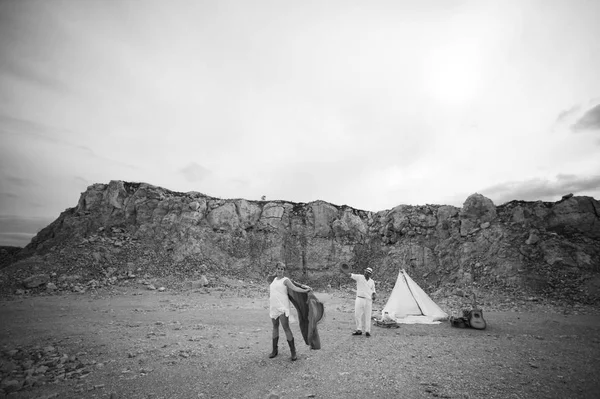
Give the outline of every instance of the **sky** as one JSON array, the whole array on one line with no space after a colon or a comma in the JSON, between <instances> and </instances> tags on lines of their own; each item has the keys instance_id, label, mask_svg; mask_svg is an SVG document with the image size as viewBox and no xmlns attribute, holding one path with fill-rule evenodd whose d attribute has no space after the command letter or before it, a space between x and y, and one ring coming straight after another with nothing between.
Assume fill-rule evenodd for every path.
<instances>
[{"instance_id":1,"label":"sky","mask_svg":"<svg viewBox=\"0 0 600 399\"><path fill-rule=\"evenodd\" d=\"M0 245L23 246L65 210L76 206L81 194L92 184L118 180L147 183L180 192L197 191L213 197L278 200L307 203L318 200L375 212L401 205L447 204L460 207L471 193L482 193L498 206L511 200L556 201L570 193L600 198L600 4L597 0L500 0L496 1L420 0L359 1L263 0L0 0Z\"/></svg>"}]
</instances>

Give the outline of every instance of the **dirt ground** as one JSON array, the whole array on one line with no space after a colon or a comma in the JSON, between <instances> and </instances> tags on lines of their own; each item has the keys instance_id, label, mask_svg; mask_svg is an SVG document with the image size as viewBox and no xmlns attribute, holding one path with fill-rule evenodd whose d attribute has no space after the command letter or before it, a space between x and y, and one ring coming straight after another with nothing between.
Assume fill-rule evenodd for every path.
<instances>
[{"instance_id":1,"label":"dirt ground","mask_svg":"<svg viewBox=\"0 0 600 399\"><path fill-rule=\"evenodd\" d=\"M298 350L298 361L291 362L287 345L282 331L278 357L267 358L271 348L271 324L268 314L266 289L248 288L242 290L214 288L158 292L137 288L120 287L111 291L23 297L0 301L0 345L3 398L309 398L600 398L600 383L597 378L600 367L600 314L579 315L547 312L483 312L489 327L485 331L453 328L447 323L435 325L403 325L395 330L372 326L373 337L353 337L353 296L345 291L315 292L326 306L326 319L318 326L323 349L311 350L303 342L297 323L292 324Z\"/></svg>"}]
</instances>

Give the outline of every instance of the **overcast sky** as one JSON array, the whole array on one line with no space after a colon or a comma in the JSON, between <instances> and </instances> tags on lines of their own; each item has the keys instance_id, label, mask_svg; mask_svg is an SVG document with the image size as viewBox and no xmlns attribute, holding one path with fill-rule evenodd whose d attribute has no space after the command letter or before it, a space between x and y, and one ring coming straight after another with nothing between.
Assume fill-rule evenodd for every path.
<instances>
[{"instance_id":1,"label":"overcast sky","mask_svg":"<svg viewBox=\"0 0 600 399\"><path fill-rule=\"evenodd\" d=\"M479 192L499 205L513 199L555 201L569 193L600 197L600 2L593 0L404 1L196 0L0 0L0 245L26 245L35 233L75 204L89 185L117 180L148 183L181 192L197 191L216 197L308 202L318 200L375 212L403 204L446 204L461 206L469 194Z\"/></svg>"}]
</instances>

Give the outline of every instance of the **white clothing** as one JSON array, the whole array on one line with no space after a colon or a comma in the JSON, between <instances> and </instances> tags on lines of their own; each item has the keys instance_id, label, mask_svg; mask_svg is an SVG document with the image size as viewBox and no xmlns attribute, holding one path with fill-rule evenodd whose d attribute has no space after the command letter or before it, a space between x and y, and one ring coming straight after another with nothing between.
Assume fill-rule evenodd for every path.
<instances>
[{"instance_id":1,"label":"white clothing","mask_svg":"<svg viewBox=\"0 0 600 399\"><path fill-rule=\"evenodd\" d=\"M285 314L288 318L290 315L290 302L288 296L288 289L284 282L289 278L285 277L280 279L276 277L270 285L270 318L277 319L280 315Z\"/></svg>"},{"instance_id":2,"label":"white clothing","mask_svg":"<svg viewBox=\"0 0 600 399\"><path fill-rule=\"evenodd\" d=\"M373 279L367 280L364 275L358 274L350 274L350 277L357 282L357 296L355 302L355 315L356 329L361 331L370 332L371 330L372 298L372 294L376 292Z\"/></svg>"},{"instance_id":3,"label":"white clothing","mask_svg":"<svg viewBox=\"0 0 600 399\"><path fill-rule=\"evenodd\" d=\"M358 274L350 274L350 277L357 282L357 297L363 297L368 299L372 299L372 294L376 292L374 282L371 277L368 281L364 275Z\"/></svg>"},{"instance_id":4,"label":"white clothing","mask_svg":"<svg viewBox=\"0 0 600 399\"><path fill-rule=\"evenodd\" d=\"M372 324L370 318L371 320L372 306L372 300L368 299L362 298L357 297L355 301L355 316L356 330L364 331L370 333Z\"/></svg>"}]
</instances>

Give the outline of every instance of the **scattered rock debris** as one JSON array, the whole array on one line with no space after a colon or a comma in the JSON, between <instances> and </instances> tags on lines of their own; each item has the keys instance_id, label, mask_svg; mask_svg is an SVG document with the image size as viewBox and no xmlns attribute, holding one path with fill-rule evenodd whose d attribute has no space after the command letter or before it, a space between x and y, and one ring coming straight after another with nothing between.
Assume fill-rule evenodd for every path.
<instances>
[{"instance_id":1,"label":"scattered rock debris","mask_svg":"<svg viewBox=\"0 0 600 399\"><path fill-rule=\"evenodd\" d=\"M73 380L86 378L91 372L96 363L95 361L82 361L75 355L62 352L58 346L48 345L43 346L4 348L0 351L0 396L27 389L32 387L58 383L65 380Z\"/></svg>"}]
</instances>

